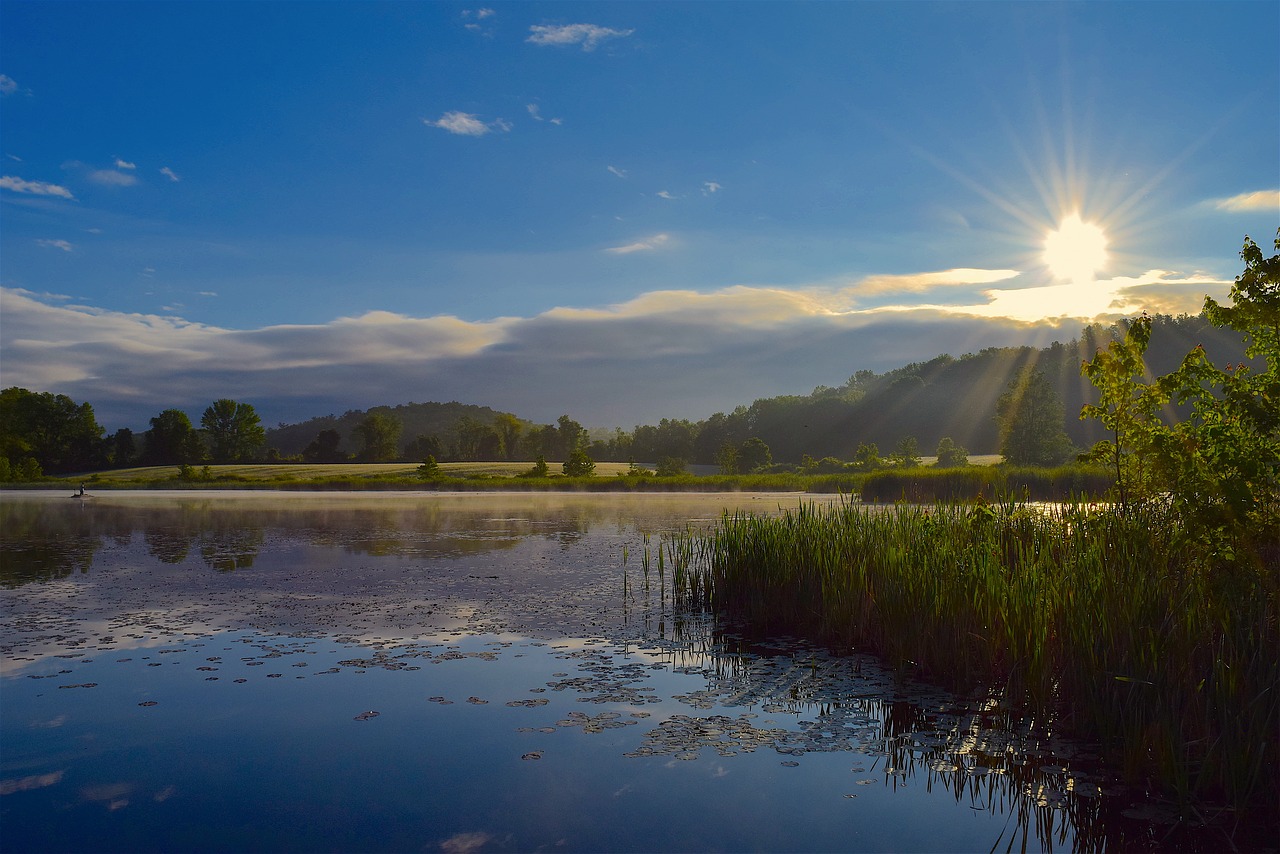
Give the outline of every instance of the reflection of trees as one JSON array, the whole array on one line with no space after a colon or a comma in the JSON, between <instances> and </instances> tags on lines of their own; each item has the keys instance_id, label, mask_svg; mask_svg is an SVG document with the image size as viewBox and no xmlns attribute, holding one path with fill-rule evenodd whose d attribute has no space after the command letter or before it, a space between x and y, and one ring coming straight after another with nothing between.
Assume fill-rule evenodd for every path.
<instances>
[{"instance_id":1,"label":"reflection of trees","mask_svg":"<svg viewBox=\"0 0 1280 854\"><path fill-rule=\"evenodd\" d=\"M0 584L11 589L32 582L45 582L88 571L101 541L99 537L87 530L81 506L62 508L73 512L48 515L40 504L4 501L0 503Z\"/></svg>"},{"instance_id":2,"label":"reflection of trees","mask_svg":"<svg viewBox=\"0 0 1280 854\"><path fill-rule=\"evenodd\" d=\"M265 532L261 527L253 528L219 529L202 531L199 538L200 555L208 566L220 572L227 572L251 567L265 539Z\"/></svg>"},{"instance_id":3,"label":"reflection of trees","mask_svg":"<svg viewBox=\"0 0 1280 854\"><path fill-rule=\"evenodd\" d=\"M118 502L107 492L90 501L52 501L50 496L17 496L0 504L3 541L0 545L0 583L11 586L89 571L100 544L109 541L123 546L140 535L150 555L161 564L178 565L196 553L206 565L221 572L251 567L268 536L279 536L363 555L435 558L461 558L514 548L521 540L533 537L553 540L566 547L578 542L594 525L621 524L627 513L611 500L568 501L546 496L501 496L496 500L465 498L395 503L383 497L316 497L303 493L286 496L133 496Z\"/></svg>"},{"instance_id":4,"label":"reflection of trees","mask_svg":"<svg viewBox=\"0 0 1280 854\"><path fill-rule=\"evenodd\" d=\"M192 535L160 528L149 528L145 531L144 538L150 554L162 563L169 564L175 564L182 563L188 556L193 540Z\"/></svg>"}]
</instances>

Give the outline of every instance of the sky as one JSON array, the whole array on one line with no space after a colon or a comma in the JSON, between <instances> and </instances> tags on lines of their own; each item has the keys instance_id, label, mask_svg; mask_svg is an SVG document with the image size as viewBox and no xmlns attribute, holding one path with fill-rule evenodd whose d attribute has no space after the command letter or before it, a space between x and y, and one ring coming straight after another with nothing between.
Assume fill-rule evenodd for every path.
<instances>
[{"instance_id":1,"label":"sky","mask_svg":"<svg viewBox=\"0 0 1280 854\"><path fill-rule=\"evenodd\" d=\"M841 385L853 374L998 346L1072 340L1087 320L1199 311L1206 293L1223 299L1242 267L1238 252L1247 233L1270 254L1280 215L1280 2L489 2L4 2L0 4L0 383L89 401L103 427L140 429L167 407L198 415L218 397L251 402L268 425L384 404L460 400L547 423L564 413L590 427L631 427L668 417L698 419L765 397Z\"/></svg>"}]
</instances>

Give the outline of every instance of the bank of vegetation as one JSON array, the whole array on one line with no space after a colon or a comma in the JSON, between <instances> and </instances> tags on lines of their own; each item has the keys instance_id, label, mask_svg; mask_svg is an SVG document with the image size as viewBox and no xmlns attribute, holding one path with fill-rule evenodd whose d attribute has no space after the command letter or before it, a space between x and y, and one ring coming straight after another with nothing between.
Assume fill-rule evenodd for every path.
<instances>
[{"instance_id":1,"label":"bank of vegetation","mask_svg":"<svg viewBox=\"0 0 1280 854\"><path fill-rule=\"evenodd\" d=\"M1280 373L1280 254L1265 259L1255 244L1245 242L1246 271L1237 279L1229 308L1206 299L1206 316L1243 333L1259 371L1239 364L1218 368L1196 347L1169 373L1154 376L1144 358L1153 323L1143 317L1083 367L1099 390L1099 402L1084 409L1110 434L1087 455L1114 474L1108 502L1035 507L1016 502L915 505L876 510L850 503L825 509L802 508L779 517L729 516L712 532L688 535L667 544L679 592L692 606L721 610L761 633L793 633L881 655L896 666L963 690L986 685L991 698L1032 715L1049 730L1067 729L1099 740L1116 768L1181 805L1188 820L1218 819L1228 831L1240 824L1259 838L1279 831L1276 806L1280 799ZM1170 404L1190 405L1191 416L1173 423L1162 416Z\"/></svg>"}]
</instances>

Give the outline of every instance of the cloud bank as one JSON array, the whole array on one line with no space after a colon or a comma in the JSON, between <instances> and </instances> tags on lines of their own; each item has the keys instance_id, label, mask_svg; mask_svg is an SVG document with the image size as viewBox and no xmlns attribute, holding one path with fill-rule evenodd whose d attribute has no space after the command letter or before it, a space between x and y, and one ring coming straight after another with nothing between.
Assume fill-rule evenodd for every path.
<instances>
[{"instance_id":1,"label":"cloud bank","mask_svg":"<svg viewBox=\"0 0 1280 854\"><path fill-rule=\"evenodd\" d=\"M993 346L1044 345L1078 335L1082 321L1070 317L1029 322L1016 316L1023 303L1054 295L1053 288L984 288L982 298L945 304L860 308L851 304L850 289L801 289L737 286L709 293L681 290L649 292L622 303L592 308L559 308L534 316L476 321L375 312L314 325L281 325L239 330L203 325L177 317L116 312L18 289L0 289L0 383L67 395L92 404L103 427L145 429L148 419L169 406L197 413L213 399L228 397L253 403L268 424L383 404L452 400L487 405L546 423L564 412L591 426L632 426L668 417L700 419L761 397L807 392L818 384L837 385L861 368L880 372L945 353L957 355ZM1198 310L1205 293L1224 295L1230 283L1153 271L1104 284L1105 298L1131 314L1144 308L1171 313ZM1008 271L946 271L907 278L935 282L938 295L954 294L960 278L980 287ZM875 278L865 289L879 289L885 280Z\"/></svg>"}]
</instances>

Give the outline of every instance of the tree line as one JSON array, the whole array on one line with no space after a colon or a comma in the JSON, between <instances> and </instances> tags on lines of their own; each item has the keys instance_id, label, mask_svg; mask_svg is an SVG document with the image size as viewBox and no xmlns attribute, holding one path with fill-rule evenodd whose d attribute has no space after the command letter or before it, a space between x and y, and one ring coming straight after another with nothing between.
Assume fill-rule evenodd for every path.
<instances>
[{"instance_id":1,"label":"tree line","mask_svg":"<svg viewBox=\"0 0 1280 854\"><path fill-rule=\"evenodd\" d=\"M150 428L139 435L124 427L107 437L89 405L61 395L13 387L0 392L0 481L131 466L248 462L338 462L567 460L579 451L592 461L643 462L673 472L690 465L713 466L724 474L787 469L819 473L910 465L931 450L943 465L963 464L969 453L1002 453L1009 463L1053 466L1108 437L1102 422L1073 416L1100 401L1097 388L1081 375L1080 365L1129 334L1131 323L1086 326L1077 338L1045 347L989 348L956 359L947 354L881 374L860 370L839 386L818 386L810 394L767 397L699 421L667 418L627 430L589 431L566 413L551 424L538 424L505 412L453 402L377 407L264 430L252 403L218 399L204 411L197 427L181 409L166 409L150 420ZM1195 345L1228 363L1248 363L1241 332L1203 315L1148 318L1147 370L1169 372ZM1189 403L1175 400L1168 405L1190 414Z\"/></svg>"}]
</instances>

